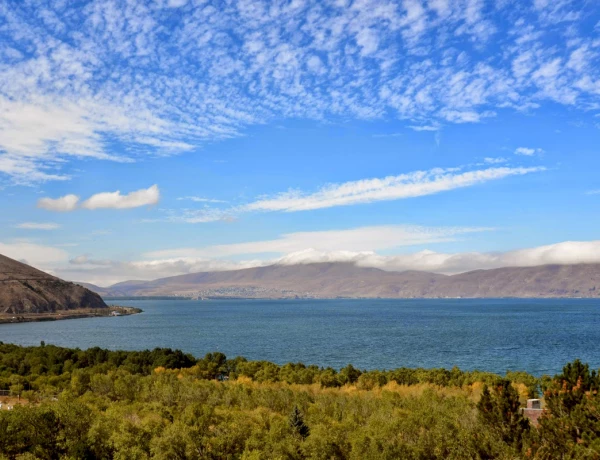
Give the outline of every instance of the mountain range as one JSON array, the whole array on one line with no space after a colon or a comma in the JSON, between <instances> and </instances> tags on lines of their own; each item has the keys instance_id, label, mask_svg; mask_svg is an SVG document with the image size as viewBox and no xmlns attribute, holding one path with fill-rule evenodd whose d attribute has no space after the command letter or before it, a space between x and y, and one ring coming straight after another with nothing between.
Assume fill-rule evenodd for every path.
<instances>
[{"instance_id":1,"label":"mountain range","mask_svg":"<svg viewBox=\"0 0 600 460\"><path fill-rule=\"evenodd\" d=\"M454 297L477 298L518 297L528 298L567 297L600 297L600 264L548 265L529 267L510 267L486 270L478 270L452 275L447 275L416 271L391 272L374 268L360 267L350 263L314 263L294 265L275 265L229 271L205 272L168 277L150 281L128 281L115 284L109 287L99 287L91 284L79 283L105 297L120 296L180 296L196 298L230 297L237 298L332 298L340 297L361 298L437 298Z\"/></svg>"},{"instance_id":2,"label":"mountain range","mask_svg":"<svg viewBox=\"0 0 600 460\"><path fill-rule=\"evenodd\" d=\"M52 313L63 310L109 308L98 294L78 284L62 280L25 264L4 256L0 254L0 314L11 314Z\"/></svg>"}]
</instances>

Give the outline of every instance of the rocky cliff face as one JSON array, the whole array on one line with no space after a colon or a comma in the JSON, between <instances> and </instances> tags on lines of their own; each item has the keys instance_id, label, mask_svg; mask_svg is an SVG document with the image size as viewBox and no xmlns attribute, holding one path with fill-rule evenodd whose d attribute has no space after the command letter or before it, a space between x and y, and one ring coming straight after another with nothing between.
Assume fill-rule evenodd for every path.
<instances>
[{"instance_id":1,"label":"rocky cliff face","mask_svg":"<svg viewBox=\"0 0 600 460\"><path fill-rule=\"evenodd\" d=\"M107 308L107 306L99 295L79 285L59 279L13 259L0 255L0 313L10 314L41 313L87 308Z\"/></svg>"}]
</instances>

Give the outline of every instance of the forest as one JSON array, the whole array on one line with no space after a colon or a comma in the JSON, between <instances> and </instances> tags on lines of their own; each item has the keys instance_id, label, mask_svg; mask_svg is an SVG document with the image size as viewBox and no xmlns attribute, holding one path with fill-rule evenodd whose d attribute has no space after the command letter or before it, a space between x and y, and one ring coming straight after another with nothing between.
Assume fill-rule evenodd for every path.
<instances>
[{"instance_id":1,"label":"forest","mask_svg":"<svg viewBox=\"0 0 600 460\"><path fill-rule=\"evenodd\" d=\"M210 353L199 359L178 350L114 351L97 348L85 350L62 348L42 343L35 348L0 343L0 459L428 459L555 459L600 459L600 378L597 372L578 360L567 364L558 376L537 378L524 372L510 372L502 376L486 372L436 369L361 370L349 365L339 370L298 363L279 365L264 361L250 361L241 357L229 359L222 353ZM545 411L535 427L520 412L528 397L543 397Z\"/></svg>"}]
</instances>

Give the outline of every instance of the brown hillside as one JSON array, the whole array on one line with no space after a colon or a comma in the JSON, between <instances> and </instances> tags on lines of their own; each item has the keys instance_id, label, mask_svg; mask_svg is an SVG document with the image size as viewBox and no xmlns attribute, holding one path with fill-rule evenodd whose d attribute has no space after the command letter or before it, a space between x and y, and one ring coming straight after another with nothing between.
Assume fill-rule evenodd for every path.
<instances>
[{"instance_id":1,"label":"brown hillside","mask_svg":"<svg viewBox=\"0 0 600 460\"><path fill-rule=\"evenodd\" d=\"M107 306L98 294L76 284L59 279L13 259L0 255L0 313L10 314L43 313L65 310L97 308L107 308Z\"/></svg>"},{"instance_id":2,"label":"brown hillside","mask_svg":"<svg viewBox=\"0 0 600 460\"><path fill-rule=\"evenodd\" d=\"M418 271L391 272L372 268L358 267L349 263L316 263L300 265L276 265L231 271L198 273L165 278L144 282L137 281L123 282L108 288L97 288L102 295L126 295L143 296L176 295L197 297L239 297L254 298L309 297L331 298L336 297L436 298L443 297L469 297L474 298L497 297L600 297L600 264L552 265L529 267L511 267L489 270L479 270L450 276Z\"/></svg>"}]
</instances>

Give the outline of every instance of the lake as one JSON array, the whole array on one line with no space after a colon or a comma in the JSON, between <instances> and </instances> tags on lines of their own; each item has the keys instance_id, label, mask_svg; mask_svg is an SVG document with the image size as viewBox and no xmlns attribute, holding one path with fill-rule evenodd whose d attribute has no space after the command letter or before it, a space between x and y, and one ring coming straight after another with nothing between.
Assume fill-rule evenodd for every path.
<instances>
[{"instance_id":1,"label":"lake","mask_svg":"<svg viewBox=\"0 0 600 460\"><path fill-rule=\"evenodd\" d=\"M361 300L138 300L119 300L118 304L143 308L145 313L123 317L91 318L62 321L0 325L0 341L25 345L39 345L40 341L61 346L85 348L96 346L112 349L137 350L158 347L177 348L198 356L213 351L221 351L229 357L240 355L252 360L268 360L276 363L297 362L340 368L349 363L362 369L408 367L477 369L501 373L511 370L523 370L536 375L557 373L567 361L579 358L596 368L600 367L600 300L582 299L439 299L391 300L383 299Z\"/></svg>"}]
</instances>

